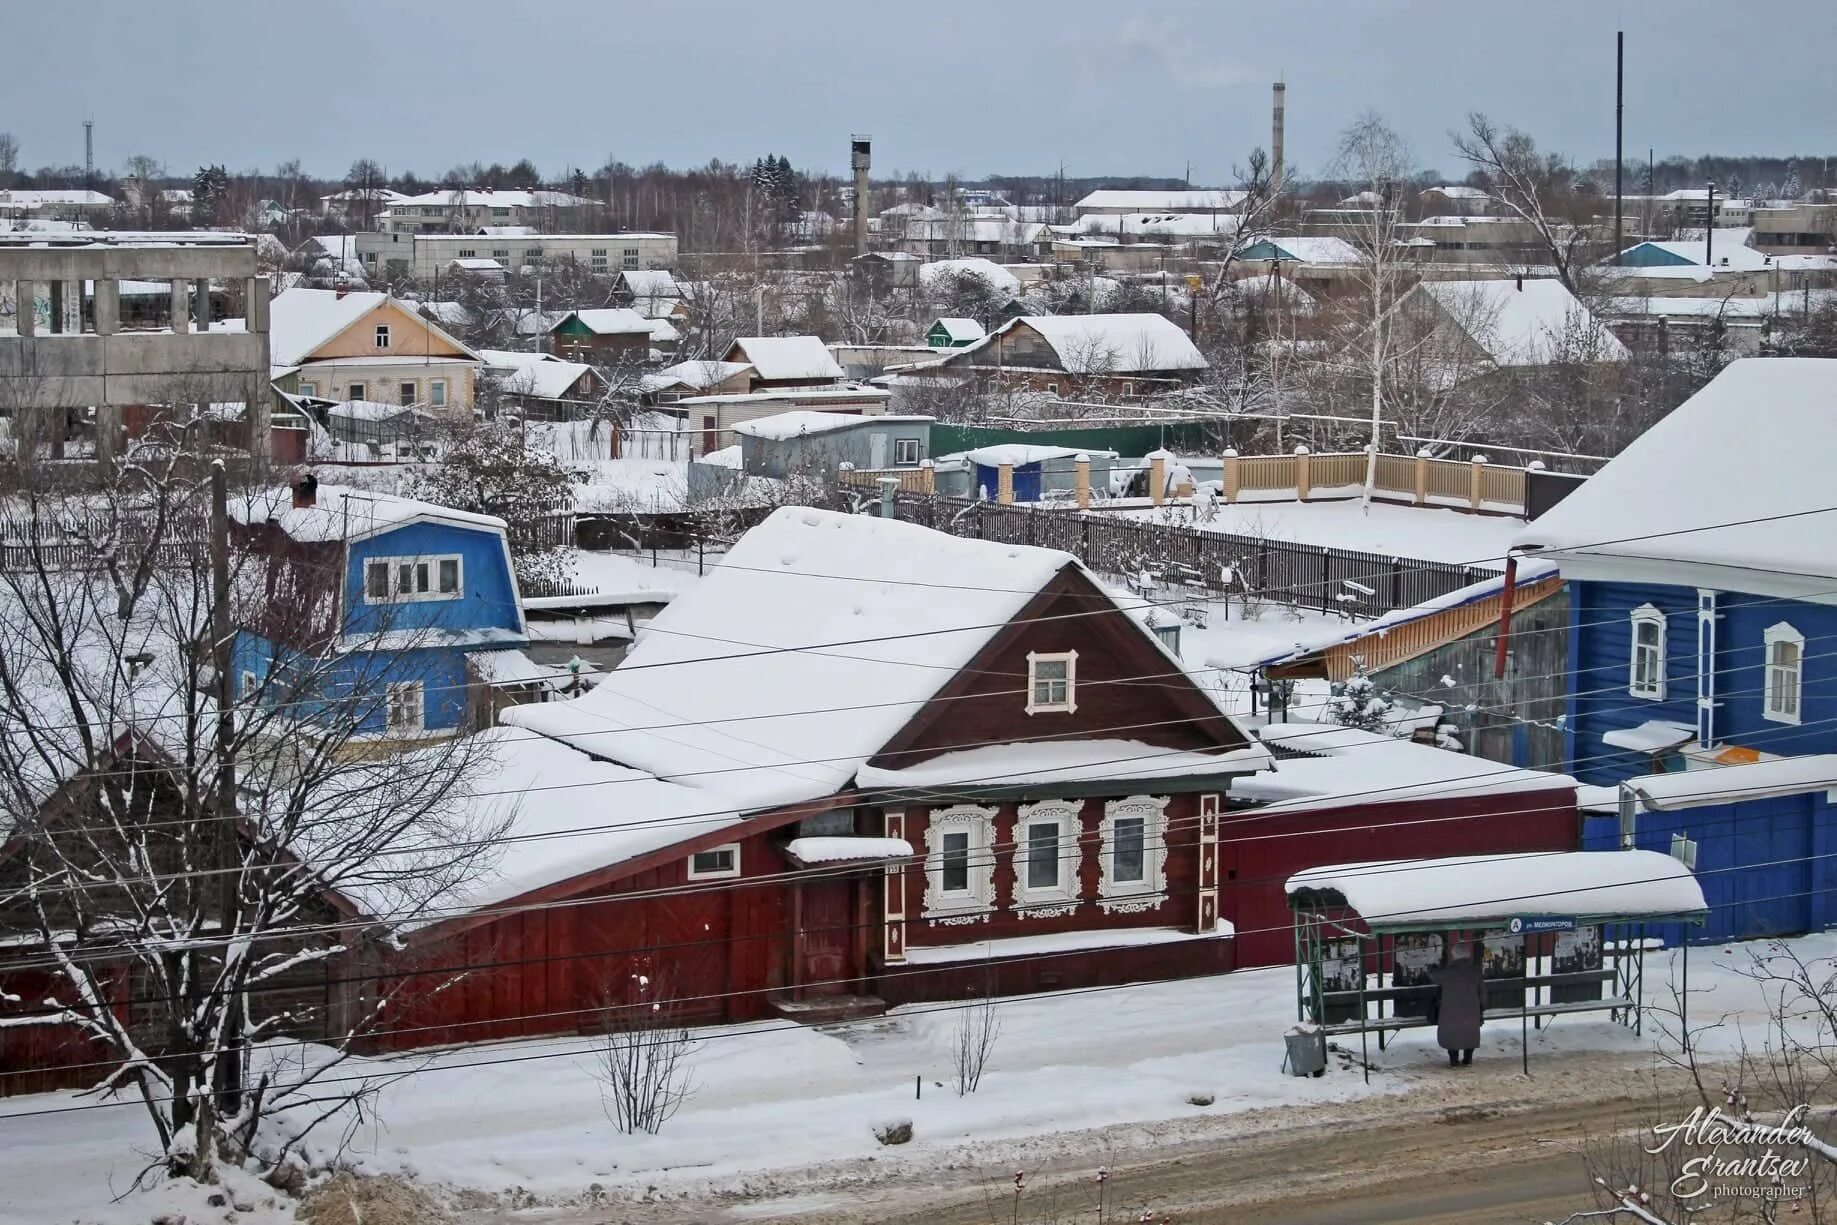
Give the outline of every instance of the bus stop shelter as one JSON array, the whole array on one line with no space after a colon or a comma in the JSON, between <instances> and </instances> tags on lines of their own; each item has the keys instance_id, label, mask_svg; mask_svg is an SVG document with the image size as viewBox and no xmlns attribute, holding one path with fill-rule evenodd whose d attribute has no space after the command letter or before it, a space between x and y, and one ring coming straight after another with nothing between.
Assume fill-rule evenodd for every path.
<instances>
[{"instance_id":1,"label":"bus stop shelter","mask_svg":"<svg viewBox=\"0 0 1837 1225\"><path fill-rule=\"evenodd\" d=\"M1538 852L1328 865L1296 873L1285 884L1294 928L1298 1019L1326 1035L1359 1035L1367 1082L1371 1036L1383 1051L1388 1038L1403 1029L1428 1026L1437 992L1430 972L1447 961L1452 947L1476 943L1482 951L1486 1022L1519 1020L1527 1073L1529 1027L1560 1015L1603 1011L1640 1033L1644 1006L1643 965L1650 927L1663 923L1704 923L1708 911L1699 882L1683 862L1653 850ZM1688 987L1688 944L1680 952L1684 985Z\"/></svg>"}]
</instances>

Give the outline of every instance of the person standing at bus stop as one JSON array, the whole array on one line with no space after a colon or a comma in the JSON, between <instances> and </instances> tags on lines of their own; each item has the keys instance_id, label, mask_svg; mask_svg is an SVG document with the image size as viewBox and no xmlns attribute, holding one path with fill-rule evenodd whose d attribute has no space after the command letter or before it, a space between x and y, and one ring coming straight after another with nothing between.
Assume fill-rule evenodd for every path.
<instances>
[{"instance_id":1,"label":"person standing at bus stop","mask_svg":"<svg viewBox=\"0 0 1837 1225\"><path fill-rule=\"evenodd\" d=\"M1448 1052L1450 1066L1470 1066L1479 1040L1483 1017L1484 988L1479 946L1476 942L1457 949L1455 959L1429 972L1438 987L1437 1038L1440 1046Z\"/></svg>"}]
</instances>

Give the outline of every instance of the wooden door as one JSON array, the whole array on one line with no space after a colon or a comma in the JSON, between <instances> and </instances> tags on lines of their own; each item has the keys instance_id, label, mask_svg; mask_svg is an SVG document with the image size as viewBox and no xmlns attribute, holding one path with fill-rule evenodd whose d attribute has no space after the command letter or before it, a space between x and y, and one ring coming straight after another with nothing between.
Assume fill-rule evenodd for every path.
<instances>
[{"instance_id":1,"label":"wooden door","mask_svg":"<svg viewBox=\"0 0 1837 1225\"><path fill-rule=\"evenodd\" d=\"M855 879L806 880L800 884L797 981L800 995L832 995L853 993L859 969L855 964L856 934Z\"/></svg>"}]
</instances>

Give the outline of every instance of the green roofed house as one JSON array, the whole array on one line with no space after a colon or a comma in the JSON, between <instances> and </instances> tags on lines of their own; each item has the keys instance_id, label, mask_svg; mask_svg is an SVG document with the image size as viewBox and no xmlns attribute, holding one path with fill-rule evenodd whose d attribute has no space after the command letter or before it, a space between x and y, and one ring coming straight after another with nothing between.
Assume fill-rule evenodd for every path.
<instances>
[{"instance_id":1,"label":"green roofed house","mask_svg":"<svg viewBox=\"0 0 1837 1225\"><path fill-rule=\"evenodd\" d=\"M981 340L986 334L985 329L975 319L960 317L939 317L926 333L928 346L935 348L961 348Z\"/></svg>"}]
</instances>

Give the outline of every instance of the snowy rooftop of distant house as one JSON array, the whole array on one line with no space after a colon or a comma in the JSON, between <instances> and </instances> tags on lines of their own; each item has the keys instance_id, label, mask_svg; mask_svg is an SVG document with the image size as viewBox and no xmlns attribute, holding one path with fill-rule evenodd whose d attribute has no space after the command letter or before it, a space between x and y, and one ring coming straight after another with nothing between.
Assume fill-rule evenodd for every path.
<instances>
[{"instance_id":1,"label":"snowy rooftop of distant house","mask_svg":"<svg viewBox=\"0 0 1837 1225\"><path fill-rule=\"evenodd\" d=\"M1515 543L1554 554L1570 578L1615 577L1628 581L1674 582L1829 602L1837 586L1837 510L1828 490L1826 464L1837 441L1837 358L1749 358L1734 361L1697 393L1643 434L1566 499L1517 534Z\"/></svg>"},{"instance_id":2,"label":"snowy rooftop of distant house","mask_svg":"<svg viewBox=\"0 0 1837 1225\"><path fill-rule=\"evenodd\" d=\"M480 354L487 366L497 373L500 385L509 392L541 399L559 399L572 390L582 377L593 373L593 368L586 364L562 360L550 355L497 350L480 350Z\"/></svg>"},{"instance_id":3,"label":"snowy rooftop of distant house","mask_svg":"<svg viewBox=\"0 0 1837 1225\"><path fill-rule=\"evenodd\" d=\"M1718 270L1741 271L1760 271L1770 266L1768 254L1748 245L1753 230L1747 227L1715 229L1711 238L1706 241L1703 236L1672 241L1648 241L1629 248L1629 252L1644 248L1661 251L1690 265L1705 266L1708 256L1708 265ZM1629 270L1635 275L1647 272L1647 268L1634 266ZM1621 271L1629 271L1628 267L1622 264Z\"/></svg>"},{"instance_id":4,"label":"snowy rooftop of distant house","mask_svg":"<svg viewBox=\"0 0 1837 1225\"><path fill-rule=\"evenodd\" d=\"M641 298L679 298L683 296L683 287L669 270L622 270L619 275L619 282L633 296Z\"/></svg>"},{"instance_id":5,"label":"snowy rooftop of distant house","mask_svg":"<svg viewBox=\"0 0 1837 1225\"><path fill-rule=\"evenodd\" d=\"M845 374L820 338L812 335L775 337L740 337L733 342L726 357L730 361L738 357L753 365L759 378L768 381L803 379L810 380L825 379L842 380Z\"/></svg>"},{"instance_id":6,"label":"snowy rooftop of distant house","mask_svg":"<svg viewBox=\"0 0 1837 1225\"><path fill-rule=\"evenodd\" d=\"M1438 194L1449 200L1482 200L1491 198L1484 190L1476 187L1461 185L1439 185L1424 189L1421 195Z\"/></svg>"},{"instance_id":7,"label":"snowy rooftop of distant house","mask_svg":"<svg viewBox=\"0 0 1837 1225\"><path fill-rule=\"evenodd\" d=\"M1093 236L1166 237L1186 238L1225 237L1235 235L1243 222L1235 214L1175 212L1142 212L1125 214L1086 213L1071 227L1053 227L1056 232L1069 232Z\"/></svg>"},{"instance_id":8,"label":"snowy rooftop of distant house","mask_svg":"<svg viewBox=\"0 0 1837 1225\"><path fill-rule=\"evenodd\" d=\"M1079 211L1100 210L1113 211L1178 213L1237 208L1244 200L1247 193L1237 190L1205 189L1100 189L1091 192L1075 203L1074 209Z\"/></svg>"},{"instance_id":9,"label":"snowy rooftop of distant house","mask_svg":"<svg viewBox=\"0 0 1837 1225\"><path fill-rule=\"evenodd\" d=\"M77 189L0 189L0 210L11 208L32 208L54 206L67 206L106 207L116 202L113 198L97 191Z\"/></svg>"},{"instance_id":10,"label":"snowy rooftop of distant house","mask_svg":"<svg viewBox=\"0 0 1837 1225\"><path fill-rule=\"evenodd\" d=\"M296 508L292 489L267 490L230 500L230 517L247 525L272 521L293 540L314 542L361 539L418 521L430 521L503 534L505 522L497 517L461 511L407 497L337 485L319 484L311 506Z\"/></svg>"},{"instance_id":11,"label":"snowy rooftop of distant house","mask_svg":"<svg viewBox=\"0 0 1837 1225\"><path fill-rule=\"evenodd\" d=\"M1207 369L1208 363L1185 331L1162 315L1151 313L1116 313L1077 315L1027 315L1010 320L979 345L970 346L958 352L973 354L1019 327L1031 328L1045 340L1065 369L1074 373L1124 374Z\"/></svg>"},{"instance_id":12,"label":"snowy rooftop of distant house","mask_svg":"<svg viewBox=\"0 0 1837 1225\"><path fill-rule=\"evenodd\" d=\"M696 389L705 389L723 382L741 372L752 368L751 363L704 360L692 360L675 364L644 376L640 381L640 389L647 392L661 390L674 386L684 386Z\"/></svg>"},{"instance_id":13,"label":"snowy rooftop of distant house","mask_svg":"<svg viewBox=\"0 0 1837 1225\"><path fill-rule=\"evenodd\" d=\"M804 508L783 508L745 535L716 568L653 621L629 656L592 692L574 701L511 708L502 719L709 793L709 807L760 809L838 792L1046 583L1077 560L1059 551L953 537L900 521ZM926 598L910 584L941 579L952 586L946 598Z\"/></svg>"},{"instance_id":14,"label":"snowy rooftop of distant house","mask_svg":"<svg viewBox=\"0 0 1837 1225\"><path fill-rule=\"evenodd\" d=\"M391 203L412 206L438 206L452 208L504 207L523 208L550 207L572 207L590 205L592 201L559 191L541 190L441 189L412 196L398 196Z\"/></svg>"},{"instance_id":15,"label":"snowy rooftop of distant house","mask_svg":"<svg viewBox=\"0 0 1837 1225\"><path fill-rule=\"evenodd\" d=\"M955 460L963 460L983 466L996 467L1006 464L1018 467L1060 459L1071 460L1080 454L1106 458L1117 458L1117 452L1096 450L1090 448L1043 444L1006 443L996 444L938 457L938 463Z\"/></svg>"},{"instance_id":16,"label":"snowy rooftop of distant house","mask_svg":"<svg viewBox=\"0 0 1837 1225\"><path fill-rule=\"evenodd\" d=\"M652 330L652 323L637 312L629 308L596 308L575 310L555 325L559 326L570 318L577 320L590 331L597 335L649 334Z\"/></svg>"},{"instance_id":17,"label":"snowy rooftop of distant house","mask_svg":"<svg viewBox=\"0 0 1837 1225\"><path fill-rule=\"evenodd\" d=\"M933 323L933 328L942 328L947 336L954 341L970 341L979 339L986 335L986 329L974 319L961 317L940 317Z\"/></svg>"},{"instance_id":18,"label":"snowy rooftop of distant house","mask_svg":"<svg viewBox=\"0 0 1837 1225\"><path fill-rule=\"evenodd\" d=\"M1629 352L1564 284L1554 279L1517 279L1507 280L1424 281L1415 290L1434 300L1457 326L1499 367L1543 365L1568 352L1583 361L1617 361L1627 359Z\"/></svg>"},{"instance_id":19,"label":"snowy rooftop of distant house","mask_svg":"<svg viewBox=\"0 0 1837 1225\"><path fill-rule=\"evenodd\" d=\"M404 414L410 414L431 418L432 414L426 413L410 405L364 400L350 400L332 403L326 410L328 417L357 421L377 422L391 420Z\"/></svg>"},{"instance_id":20,"label":"snowy rooftop of distant house","mask_svg":"<svg viewBox=\"0 0 1837 1225\"><path fill-rule=\"evenodd\" d=\"M409 198L404 194L386 187L371 187L369 188L347 188L321 196L320 200L324 202L336 202L359 201L367 198L387 202L403 201Z\"/></svg>"},{"instance_id":21,"label":"snowy rooftop of distant house","mask_svg":"<svg viewBox=\"0 0 1837 1225\"><path fill-rule=\"evenodd\" d=\"M975 276L985 280L998 295L1015 295L1021 290L1020 282L1012 273L990 260L976 256L932 261L921 265L918 271L920 283L929 288L953 277Z\"/></svg>"},{"instance_id":22,"label":"snowy rooftop of distant house","mask_svg":"<svg viewBox=\"0 0 1837 1225\"><path fill-rule=\"evenodd\" d=\"M825 433L872 425L930 424L935 418L922 415L878 415L868 416L846 413L800 410L781 413L738 423L733 426L734 433L759 439L782 440L800 436Z\"/></svg>"},{"instance_id":23,"label":"snowy rooftop of distant house","mask_svg":"<svg viewBox=\"0 0 1837 1225\"><path fill-rule=\"evenodd\" d=\"M1260 240L1268 243L1280 253L1279 258L1287 258L1301 263L1342 265L1359 263L1362 257L1357 247L1343 238L1330 236L1282 236ZM1250 250L1261 244L1252 244Z\"/></svg>"},{"instance_id":24,"label":"snowy rooftop of distant house","mask_svg":"<svg viewBox=\"0 0 1837 1225\"><path fill-rule=\"evenodd\" d=\"M495 259L487 257L461 257L451 260L451 266L466 271L480 272L497 271L505 271L505 265Z\"/></svg>"},{"instance_id":25,"label":"snowy rooftop of distant house","mask_svg":"<svg viewBox=\"0 0 1837 1225\"><path fill-rule=\"evenodd\" d=\"M294 287L276 296L270 303L270 360L274 367L296 366L308 359L314 351L363 318L367 313L392 300L388 293L367 291L345 292ZM469 355L472 351L428 320L425 324L444 340ZM405 303L405 309L413 314L413 306Z\"/></svg>"},{"instance_id":26,"label":"snowy rooftop of distant house","mask_svg":"<svg viewBox=\"0 0 1837 1225\"><path fill-rule=\"evenodd\" d=\"M532 236L538 233L535 227L524 225L502 225L498 226L481 226L477 232L479 236L498 237L519 237Z\"/></svg>"},{"instance_id":27,"label":"snowy rooftop of distant house","mask_svg":"<svg viewBox=\"0 0 1837 1225\"><path fill-rule=\"evenodd\" d=\"M1700 916L1708 911L1701 887L1689 868L1669 855L1643 850L1459 856L1441 859L1381 861L1323 866L1298 873L1286 882L1288 895L1329 891L1336 893L1371 926L1399 927L1447 922L1450 927L1504 923L1522 915L1555 915L1591 918Z\"/></svg>"},{"instance_id":28,"label":"snowy rooftop of distant house","mask_svg":"<svg viewBox=\"0 0 1837 1225\"><path fill-rule=\"evenodd\" d=\"M1311 756L1278 759L1273 771L1232 783L1232 797L1266 803L1267 809L1308 810L1411 801L1497 795L1557 789L1573 791L1574 780L1565 775L1522 769L1389 735L1334 724L1284 723L1268 725L1257 732L1261 742Z\"/></svg>"}]
</instances>

